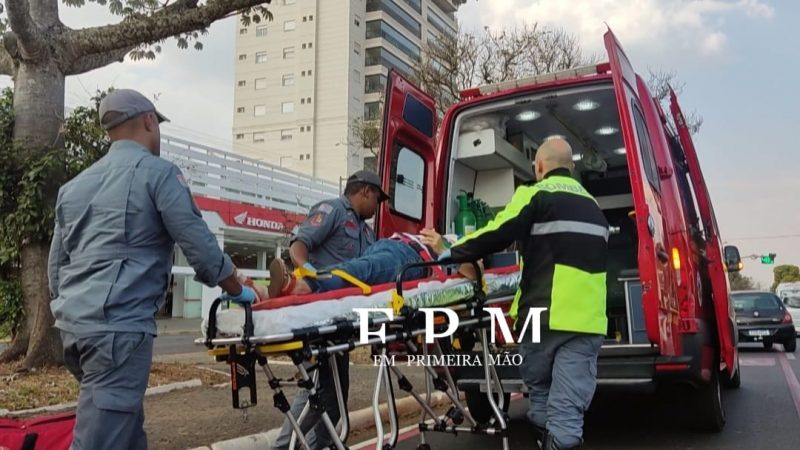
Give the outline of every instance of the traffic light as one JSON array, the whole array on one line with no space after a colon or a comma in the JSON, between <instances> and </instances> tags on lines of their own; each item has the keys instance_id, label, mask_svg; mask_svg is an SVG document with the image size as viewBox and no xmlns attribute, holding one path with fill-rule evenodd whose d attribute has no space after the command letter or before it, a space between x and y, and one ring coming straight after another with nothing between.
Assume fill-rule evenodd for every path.
<instances>
[{"instance_id":1,"label":"traffic light","mask_svg":"<svg viewBox=\"0 0 800 450\"><path fill-rule=\"evenodd\" d=\"M761 263L764 264L770 264L768 265L774 264L774 262L776 255L775 253L769 253L771 254L761 256Z\"/></svg>"}]
</instances>

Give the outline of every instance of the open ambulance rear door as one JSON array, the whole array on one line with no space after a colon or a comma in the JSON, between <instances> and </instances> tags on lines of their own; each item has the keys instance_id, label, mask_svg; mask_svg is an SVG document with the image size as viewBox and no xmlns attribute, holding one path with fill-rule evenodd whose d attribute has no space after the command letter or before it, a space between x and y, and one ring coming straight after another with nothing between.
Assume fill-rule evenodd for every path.
<instances>
[{"instance_id":1,"label":"open ambulance rear door","mask_svg":"<svg viewBox=\"0 0 800 450\"><path fill-rule=\"evenodd\" d=\"M379 238L385 238L396 232L415 232L424 227L433 227L434 221L433 212L435 173L434 167L435 163L437 118L435 101L391 68L387 77L379 171L383 189L392 198L378 207L375 230Z\"/></svg>"},{"instance_id":2,"label":"open ambulance rear door","mask_svg":"<svg viewBox=\"0 0 800 450\"><path fill-rule=\"evenodd\" d=\"M695 193L700 217L705 234L705 261L707 265L709 274L720 349L720 357L732 375L736 366L737 354L734 320L734 308L730 300L726 272L725 274L723 252L719 231L706 183L703 176L695 148L686 122L674 92L670 89L670 108L685 156L693 189Z\"/></svg>"}]
</instances>

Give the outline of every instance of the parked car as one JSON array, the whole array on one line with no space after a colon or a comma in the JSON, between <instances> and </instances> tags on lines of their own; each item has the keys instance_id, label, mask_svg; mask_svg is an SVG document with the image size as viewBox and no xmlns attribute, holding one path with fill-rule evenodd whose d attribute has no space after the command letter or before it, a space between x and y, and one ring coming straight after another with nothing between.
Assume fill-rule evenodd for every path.
<instances>
[{"instance_id":1,"label":"parked car","mask_svg":"<svg viewBox=\"0 0 800 450\"><path fill-rule=\"evenodd\" d=\"M739 331L739 342L761 342L765 348L770 349L775 342L781 343L787 352L795 352L796 346L796 332L794 323L788 309L775 294L765 291L739 291L732 293L737 326Z\"/></svg>"},{"instance_id":2,"label":"parked car","mask_svg":"<svg viewBox=\"0 0 800 450\"><path fill-rule=\"evenodd\" d=\"M792 319L794 323L796 335L800 337L800 297L785 297L784 300L784 304Z\"/></svg>"}]
</instances>

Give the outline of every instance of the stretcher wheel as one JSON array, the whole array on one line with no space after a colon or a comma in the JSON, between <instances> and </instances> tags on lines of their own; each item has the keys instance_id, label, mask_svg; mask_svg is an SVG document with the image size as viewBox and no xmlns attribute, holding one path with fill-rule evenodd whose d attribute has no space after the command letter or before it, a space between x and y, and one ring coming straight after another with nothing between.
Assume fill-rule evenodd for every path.
<instances>
[{"instance_id":1,"label":"stretcher wheel","mask_svg":"<svg viewBox=\"0 0 800 450\"><path fill-rule=\"evenodd\" d=\"M417 450L431 450L431 448L429 444L420 444L419 446L418 444Z\"/></svg>"}]
</instances>

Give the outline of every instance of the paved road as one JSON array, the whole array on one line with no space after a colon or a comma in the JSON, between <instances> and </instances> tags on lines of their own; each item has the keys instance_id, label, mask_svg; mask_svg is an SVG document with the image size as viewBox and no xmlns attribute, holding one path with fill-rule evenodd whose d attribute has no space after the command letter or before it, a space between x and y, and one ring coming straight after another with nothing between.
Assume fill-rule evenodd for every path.
<instances>
[{"instance_id":1,"label":"paved road","mask_svg":"<svg viewBox=\"0 0 800 450\"><path fill-rule=\"evenodd\" d=\"M155 355L166 355L196 352L202 353L203 348L193 344L194 339L199 336L195 333L183 333L185 334L167 335L161 335L156 338L154 344L154 349ZM0 343L0 353L8 346L4 343Z\"/></svg>"},{"instance_id":2,"label":"paved road","mask_svg":"<svg viewBox=\"0 0 800 450\"><path fill-rule=\"evenodd\" d=\"M691 431L684 412L666 407L652 408L655 402L669 400L654 394L641 394L610 392L598 392L587 418L584 450L625 449L690 449L694 450L713 449L800 449L800 361L792 354L785 354L779 350L767 351L755 346L742 346L741 357L743 384L739 390L725 391L723 399L727 413L727 425L722 433L713 434ZM450 435L428 434L432 449L480 450L501 448L499 438L467 435ZM511 420L511 449L532 449L529 425L525 417L526 399L513 402L510 412ZM405 435L405 440L397 446L398 450L412 450L417 447L418 437L414 430ZM375 447L354 445L351 449Z\"/></svg>"}]
</instances>

